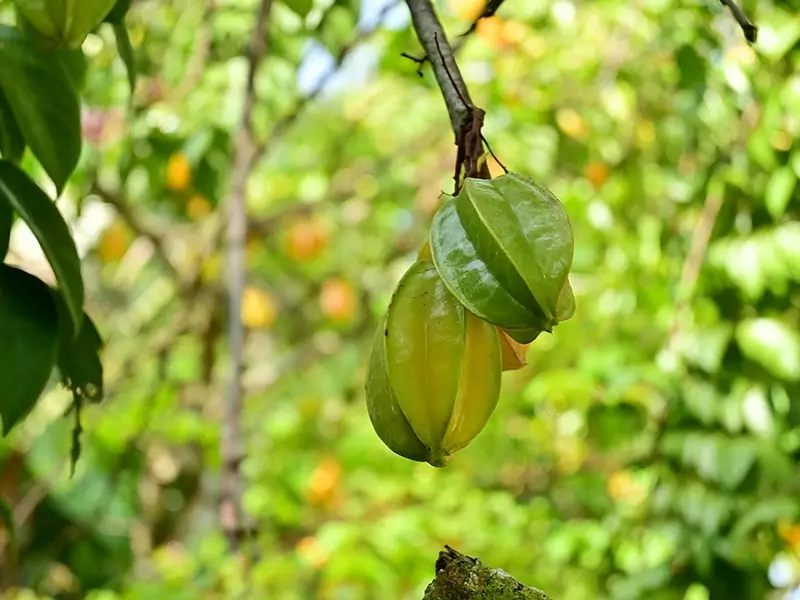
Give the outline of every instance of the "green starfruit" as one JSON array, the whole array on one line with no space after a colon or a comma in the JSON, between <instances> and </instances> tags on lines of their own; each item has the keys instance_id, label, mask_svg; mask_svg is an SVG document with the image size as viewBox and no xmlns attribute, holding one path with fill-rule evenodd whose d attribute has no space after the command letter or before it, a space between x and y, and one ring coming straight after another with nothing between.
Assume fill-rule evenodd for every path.
<instances>
[{"instance_id":1,"label":"green starfruit","mask_svg":"<svg viewBox=\"0 0 800 600\"><path fill-rule=\"evenodd\" d=\"M467 311L447 289L431 261L422 259L411 266L397 286L384 319L374 338L367 373L366 398L370 419L377 434L387 447L400 456L439 467L446 466L450 456L470 443L485 426L498 402L501 382L501 348L496 328Z\"/></svg>"},{"instance_id":2,"label":"green starfruit","mask_svg":"<svg viewBox=\"0 0 800 600\"><path fill-rule=\"evenodd\" d=\"M467 178L458 196L447 199L434 217L429 239L432 257L438 272L449 290L470 312L508 332L519 343L530 343L543 331L551 332L554 326L574 315L575 301L568 277L573 258L574 242L569 218L561 202L546 188L526 176L510 173L491 180Z\"/></svg>"},{"instance_id":3,"label":"green starfruit","mask_svg":"<svg viewBox=\"0 0 800 600\"><path fill-rule=\"evenodd\" d=\"M58 48L76 49L80 47L87 35L104 20L114 7L116 0L14 0L15 5L27 28L32 28L49 43Z\"/></svg>"}]
</instances>

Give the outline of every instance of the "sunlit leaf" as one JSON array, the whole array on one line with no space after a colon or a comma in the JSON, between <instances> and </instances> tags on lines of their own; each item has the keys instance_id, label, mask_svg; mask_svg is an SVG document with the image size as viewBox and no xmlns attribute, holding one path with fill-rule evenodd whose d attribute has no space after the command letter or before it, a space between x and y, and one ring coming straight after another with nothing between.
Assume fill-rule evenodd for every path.
<instances>
[{"instance_id":1,"label":"sunlit leaf","mask_svg":"<svg viewBox=\"0 0 800 600\"><path fill-rule=\"evenodd\" d=\"M80 331L83 315L84 290L80 262L75 244L67 225L54 203L25 173L11 163L0 159L0 199L12 207L28 225L34 233L54 271L65 300L74 327L73 337Z\"/></svg>"}]
</instances>

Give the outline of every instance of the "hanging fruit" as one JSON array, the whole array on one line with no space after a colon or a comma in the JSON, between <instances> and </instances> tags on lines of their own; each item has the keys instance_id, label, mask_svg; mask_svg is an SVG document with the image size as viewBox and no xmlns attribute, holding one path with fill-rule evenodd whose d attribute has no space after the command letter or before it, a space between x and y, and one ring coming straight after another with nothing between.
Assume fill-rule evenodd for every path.
<instances>
[{"instance_id":1,"label":"hanging fruit","mask_svg":"<svg viewBox=\"0 0 800 600\"><path fill-rule=\"evenodd\" d=\"M458 196L446 201L435 215L430 234L431 254L437 270L449 290L470 312L508 332L513 339L524 344L532 342L542 331L551 332L555 325L572 317L575 311L575 301L568 277L573 258L574 242L569 218L561 202L546 188L526 176L510 173L491 180L467 178Z\"/></svg>"},{"instance_id":2,"label":"hanging fruit","mask_svg":"<svg viewBox=\"0 0 800 600\"><path fill-rule=\"evenodd\" d=\"M500 341L496 328L467 311L447 289L431 261L422 259L413 264L398 284L383 322L374 337L367 375L366 396L370 419L377 434L392 451L403 457L441 467L446 465L450 456L470 443L483 429L495 408L499 397L502 371Z\"/></svg>"}]
</instances>

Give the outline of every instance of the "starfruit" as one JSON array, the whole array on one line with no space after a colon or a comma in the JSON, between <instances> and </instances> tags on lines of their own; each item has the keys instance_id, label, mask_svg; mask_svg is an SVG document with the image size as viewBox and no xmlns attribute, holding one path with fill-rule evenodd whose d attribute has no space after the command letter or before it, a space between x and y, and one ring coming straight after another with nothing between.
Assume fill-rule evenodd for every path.
<instances>
[{"instance_id":1,"label":"starfruit","mask_svg":"<svg viewBox=\"0 0 800 600\"><path fill-rule=\"evenodd\" d=\"M467 311L447 289L430 260L421 259L411 266L397 286L384 319L374 337L367 373L366 396L369 416L375 431L387 447L400 456L439 467L446 466L450 456L470 443L485 426L498 402L501 382L501 348L496 328Z\"/></svg>"},{"instance_id":2,"label":"starfruit","mask_svg":"<svg viewBox=\"0 0 800 600\"><path fill-rule=\"evenodd\" d=\"M26 26L32 28L55 47L74 49L79 48L89 33L102 22L116 4L116 0L13 0L19 14L23 17Z\"/></svg>"},{"instance_id":3,"label":"starfruit","mask_svg":"<svg viewBox=\"0 0 800 600\"><path fill-rule=\"evenodd\" d=\"M467 178L458 196L449 198L435 214L429 238L432 258L441 277L450 291L470 311L481 318L504 329L514 339L523 344L532 342L542 332L551 332L555 325L572 317L575 311L575 301L568 277L573 258L574 242L570 222L564 206L549 190L524 175L510 173L491 180Z\"/></svg>"}]
</instances>

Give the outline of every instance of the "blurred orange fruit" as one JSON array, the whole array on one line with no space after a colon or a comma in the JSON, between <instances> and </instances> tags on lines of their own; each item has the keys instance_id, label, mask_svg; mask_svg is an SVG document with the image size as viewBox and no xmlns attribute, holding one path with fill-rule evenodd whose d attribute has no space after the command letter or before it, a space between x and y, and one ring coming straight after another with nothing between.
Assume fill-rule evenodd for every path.
<instances>
[{"instance_id":1,"label":"blurred orange fruit","mask_svg":"<svg viewBox=\"0 0 800 600\"><path fill-rule=\"evenodd\" d=\"M104 232L99 242L96 250L98 255L102 262L107 263L116 262L122 259L132 243L134 236L124 223L118 222L112 225Z\"/></svg>"},{"instance_id":2,"label":"blurred orange fruit","mask_svg":"<svg viewBox=\"0 0 800 600\"><path fill-rule=\"evenodd\" d=\"M617 500L626 499L630 499L637 491L635 483L630 474L626 471L617 471L609 478L607 486L608 492L611 497Z\"/></svg>"},{"instance_id":3,"label":"blurred orange fruit","mask_svg":"<svg viewBox=\"0 0 800 600\"><path fill-rule=\"evenodd\" d=\"M253 328L266 328L271 326L277 318L278 314L278 309L277 304L272 296L267 292L254 287L248 287L243 294L241 307L242 315L242 322L246 327Z\"/></svg>"},{"instance_id":4,"label":"blurred orange fruit","mask_svg":"<svg viewBox=\"0 0 800 600\"><path fill-rule=\"evenodd\" d=\"M329 240L329 234L325 224L318 219L309 218L295 222L289 229L287 240L287 252L292 259L298 262L302 262L310 260L316 257L320 254L327 248Z\"/></svg>"},{"instance_id":5,"label":"blurred orange fruit","mask_svg":"<svg viewBox=\"0 0 800 600\"><path fill-rule=\"evenodd\" d=\"M778 524L778 534L786 543L794 549L800 550L800 525L792 523L786 520L781 520Z\"/></svg>"},{"instance_id":6,"label":"blurred orange fruit","mask_svg":"<svg viewBox=\"0 0 800 600\"><path fill-rule=\"evenodd\" d=\"M296 546L296 550L303 559L315 568L320 568L327 562L329 557L327 552L315 537L308 536L301 539Z\"/></svg>"},{"instance_id":7,"label":"blurred orange fruit","mask_svg":"<svg viewBox=\"0 0 800 600\"><path fill-rule=\"evenodd\" d=\"M485 8L486 0L448 0L448 7L453 14L462 19L473 21L478 18Z\"/></svg>"},{"instance_id":8,"label":"blurred orange fruit","mask_svg":"<svg viewBox=\"0 0 800 600\"><path fill-rule=\"evenodd\" d=\"M166 184L168 188L176 192L183 192L187 190L191 184L191 166L187 157L182 152L178 152L170 156L166 170Z\"/></svg>"},{"instance_id":9,"label":"blurred orange fruit","mask_svg":"<svg viewBox=\"0 0 800 600\"><path fill-rule=\"evenodd\" d=\"M585 121L575 110L568 108L559 108L556 114L556 121L559 128L568 136L574 138L583 138L588 132L588 127Z\"/></svg>"},{"instance_id":10,"label":"blurred orange fruit","mask_svg":"<svg viewBox=\"0 0 800 600\"><path fill-rule=\"evenodd\" d=\"M341 480L342 470L340 464L333 457L327 457L322 459L312 474L309 483L307 491L307 497L310 502L315 505L324 505L329 504L336 498Z\"/></svg>"},{"instance_id":11,"label":"blurred orange fruit","mask_svg":"<svg viewBox=\"0 0 800 600\"><path fill-rule=\"evenodd\" d=\"M333 278L325 282L322 287L319 298L320 307L324 316L334 322L345 322L350 320L354 316L358 302L356 292L352 284L346 280L339 278Z\"/></svg>"},{"instance_id":12,"label":"blurred orange fruit","mask_svg":"<svg viewBox=\"0 0 800 600\"><path fill-rule=\"evenodd\" d=\"M476 32L479 38L491 48L496 49L500 49L507 46L507 42L505 32L505 24L503 20L495 16L480 20L477 25Z\"/></svg>"},{"instance_id":13,"label":"blurred orange fruit","mask_svg":"<svg viewBox=\"0 0 800 600\"><path fill-rule=\"evenodd\" d=\"M204 217L209 216L214 209L209 200L202 194L194 194L186 203L186 213L192 221L198 221Z\"/></svg>"},{"instance_id":14,"label":"blurred orange fruit","mask_svg":"<svg viewBox=\"0 0 800 600\"><path fill-rule=\"evenodd\" d=\"M585 166L583 174L588 179L595 189L599 189L607 180L610 173L608 166L604 163L599 161L594 161Z\"/></svg>"}]
</instances>

